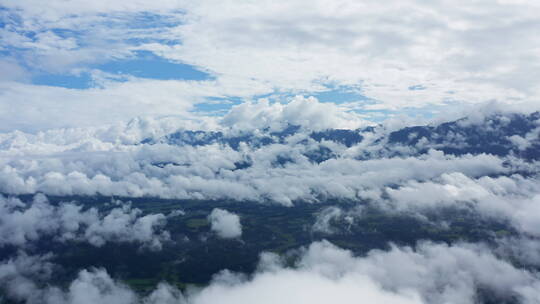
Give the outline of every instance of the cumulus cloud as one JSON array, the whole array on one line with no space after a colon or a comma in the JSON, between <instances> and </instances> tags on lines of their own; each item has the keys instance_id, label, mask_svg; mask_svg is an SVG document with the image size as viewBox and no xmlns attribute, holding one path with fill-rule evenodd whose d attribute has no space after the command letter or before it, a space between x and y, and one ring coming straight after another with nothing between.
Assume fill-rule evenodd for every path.
<instances>
[{"instance_id":1,"label":"cumulus cloud","mask_svg":"<svg viewBox=\"0 0 540 304\"><path fill-rule=\"evenodd\" d=\"M14 259L3 262L0 266L0 284L8 297L8 299L13 299L27 303L35 303L78 304L104 302L125 303L123 304L136 303L138 299L135 293L130 289L124 285L113 280L105 270L101 269L84 270L80 271L76 279L72 281L67 290L63 290L57 287L49 287L43 288L37 284L39 277L43 281L50 279L51 273L50 269L52 265L44 257L38 256L29 256L25 254L20 254Z\"/></svg>"},{"instance_id":2,"label":"cumulus cloud","mask_svg":"<svg viewBox=\"0 0 540 304\"><path fill-rule=\"evenodd\" d=\"M511 153L505 156L476 153L449 154L420 145L393 144L388 138L391 131L380 126L366 130L349 130L344 134L364 137L361 141L351 145L312 136L314 130L326 131L311 118L319 116L319 112L302 117L299 112L285 115L288 105L265 104L260 117L265 122L251 121L241 128L252 128L251 132L241 133L225 121L240 121L243 114L224 121L212 134L220 134L226 139L242 137L271 138L267 144L250 143L249 139L232 146L224 140L198 145L182 144L182 131L190 132L191 139L204 134L184 129L174 120L137 119L128 124L107 127L52 130L35 134L14 132L0 135L0 191L11 194L91 195L204 199L232 199L252 202L272 202L289 206L299 201L314 203L332 199L364 204L387 211L422 214L449 208L466 209L488 219L494 219L509 224L518 233L504 238L494 236L490 245L472 244L445 245L423 242L414 248L393 246L388 251L372 251L361 257L357 257L326 242L314 243L299 256L295 267L285 267L282 258L268 253L262 255L258 270L253 274L236 274L225 270L217 274L209 286L183 293L164 282L143 299L100 269L83 270L68 289L40 288L31 275L8 275L28 288L20 290L7 283L1 283L15 299L47 299L51 303L76 303L104 298L121 303L203 303L252 301L254 295L268 295L269 300L282 302L318 299L335 299L337 292L345 303L350 298L401 303L473 303L481 297L500 300L516 299L524 303L534 303L539 285L537 274L520 267L524 265L535 267L540 259L537 255L540 220L538 209L538 162L521 158ZM22 247L41 238L49 238L55 241L83 241L99 247L108 242L134 242L153 249L159 249L170 236L164 229L168 216L161 214L145 214L127 204L113 202L109 211L86 209L74 203L49 204L44 195L37 195L30 203L11 197L0 199L0 244ZM363 214L361 206L342 208L338 204L317 213L311 231L329 235L342 232ZM213 231L221 238L238 238L243 234L239 215L217 208L207 217ZM282 129L297 116L302 125L295 134L283 137L271 132ZM498 129L493 119L476 121L459 121L465 127ZM309 152L324 150L333 155L318 162L310 158ZM538 130L534 127L520 136L533 143ZM297 292L286 298L275 289L291 290L292 285ZM459 143L458 134L441 145ZM419 135L419 131L406 136L408 140ZM508 118L500 115L499 120L509 122ZM177 142L167 142L176 135ZM316 102L301 100L299 104ZM310 286L318 286L316 294ZM507 261L519 261L516 266Z\"/></svg>"},{"instance_id":3,"label":"cumulus cloud","mask_svg":"<svg viewBox=\"0 0 540 304\"><path fill-rule=\"evenodd\" d=\"M207 126L215 133L199 133L190 131L182 122L174 119L136 119L127 124L96 128L61 129L31 134L16 132L0 134L0 192L14 195L41 192L52 195L94 195L136 197L149 196L184 199L231 199L247 201L272 202L289 205L297 201L313 202L328 199L363 200L380 200L385 193L402 202L398 206L409 206L413 204L442 205L445 200L423 196L416 198L423 190L414 190L421 186L439 196L448 192L448 183L457 188L454 200L476 199L466 191L459 192L459 188L468 187L467 179L474 180L484 176L509 175L517 172L525 176L538 171L538 164L518 158L513 153L522 147L509 142L502 146L510 152L507 156L496 156L482 153L454 155L428 148L434 146L441 149L467 149L475 146L466 141L468 132L476 128L493 129L493 120L486 119L476 122L462 119L456 123L457 128L470 128L460 133L458 129L440 142L435 136L429 145L420 140L415 144L391 143L388 138L393 129L380 126L365 130L349 130L347 136L357 136L363 140L350 146L323 138L315 141L311 122L302 120L303 126L290 136L278 138L269 127L280 130L289 124L283 115L289 105L268 105L264 106L276 110L263 111L269 118L258 125L257 119L247 122L245 127L252 130L241 133L232 126L219 125ZM215 141L193 146L182 142L182 132L191 132L191 137L221 134L223 141ZM535 142L537 128L532 128L530 132L522 133L529 145ZM512 180L518 181L518 186L527 184L528 176L521 183L517 174ZM497 121L510 121L503 115L498 115ZM238 142L236 146L227 144L227 140ZM491 180L487 177L481 180L484 184ZM241 121L242 114L232 121ZM268 139L270 144L259 144ZM194 122L192 126L205 126Z\"/></svg>"},{"instance_id":4,"label":"cumulus cloud","mask_svg":"<svg viewBox=\"0 0 540 304\"><path fill-rule=\"evenodd\" d=\"M310 301L323 303L338 298L340 302L346 303L359 301L374 302L382 301L390 303L431 303L435 302L460 303L477 303L479 288L485 288L490 291L495 299L508 299L517 298L524 303L533 303L538 294L532 290L538 286L539 281L535 274L515 268L510 264L497 258L480 246L462 245L451 246L428 243L420 244L416 249L395 247L388 251L372 251L365 257L354 257L350 252L338 248L327 242L313 243L297 263L297 268L292 269L281 266L254 275L252 279L240 281L231 278L228 282L217 280L192 298L194 303L211 303L221 298L226 303L238 303L251 302L263 295L259 301L294 303Z\"/></svg>"},{"instance_id":5,"label":"cumulus cloud","mask_svg":"<svg viewBox=\"0 0 540 304\"><path fill-rule=\"evenodd\" d=\"M395 290L411 289L417 291L427 303L436 302L475 303L477 289L481 286L493 291L497 296L508 297L516 296L524 298L524 302L534 300L526 290L538 284L538 278L533 274L515 268L510 264L498 259L481 246L461 245L450 246L428 243L419 244L416 249L394 247L388 252L373 250L364 258L353 258L349 252L341 250L327 243L314 243L299 263L303 266L314 270L325 275L339 277L350 272L366 274L377 282L384 288ZM494 277L496 273L504 273L505 277Z\"/></svg>"},{"instance_id":6,"label":"cumulus cloud","mask_svg":"<svg viewBox=\"0 0 540 304\"><path fill-rule=\"evenodd\" d=\"M247 154L215 145L201 147L165 147L159 146L151 148L135 147L133 152L107 153L68 153L71 157L48 156L41 158L7 158L0 172L1 190L8 193L19 194L42 192L55 195L71 195L75 194L92 195L115 195L128 197L155 196L166 198L194 198L199 199L230 198L240 200L270 201L290 205L296 200L316 201L321 198L357 199L369 194L364 190L378 188L391 183L399 183L411 179L424 180L436 177L443 173L457 171L470 176L478 176L509 171L503 164L504 160L488 155L455 157L441 153L434 153L419 157L380 159L361 161L350 158L330 159L319 164L311 162L299 152L293 161L282 166L275 166L274 162L287 145L276 145L274 149L260 149ZM245 156L250 157L254 165L242 170L235 170L235 163L243 160ZM156 166L154 160L161 160L170 165ZM306 148L300 145L295 148L300 152ZM295 157L294 149L286 155Z\"/></svg>"},{"instance_id":7,"label":"cumulus cloud","mask_svg":"<svg viewBox=\"0 0 540 304\"><path fill-rule=\"evenodd\" d=\"M471 209L488 218L502 219L509 222L518 230L532 236L539 236L540 219L538 211L540 195L537 190L539 182L536 178L525 178L519 175L514 175L509 177L503 176L494 178L487 176L474 179L457 172L456 173L444 174L440 177L431 181L421 182L411 181L396 189L387 188L386 192L390 200L389 204L396 210L411 210L416 211L435 210L445 207L451 207L467 209Z\"/></svg>"},{"instance_id":8,"label":"cumulus cloud","mask_svg":"<svg viewBox=\"0 0 540 304\"><path fill-rule=\"evenodd\" d=\"M182 123L173 119L137 119L128 124L97 128L60 129L32 134L13 132L0 135L0 191L11 194L28 194L39 192L54 195L111 195L132 197L153 196L168 198L188 198L203 199L230 198L240 200L271 201L289 205L298 200L314 201L327 198L353 199L368 198L385 186L402 183L411 179L422 181L438 177L444 173L461 172L467 176L476 177L491 174L505 174L524 164L518 159L510 159L481 154L454 156L433 149L419 156L422 147L389 144L385 136L391 131L381 127L365 132L350 130L351 134L363 139L360 143L349 146L326 139L316 140L311 137L312 128L318 128L316 120L305 119L299 114L287 114L292 118L299 116L299 121L289 121L283 116L290 105L266 105L278 109L276 118L272 109L266 114L271 118L259 125L254 119L248 123L253 128L250 132L238 134L235 129L220 125L221 134L227 139L239 141L237 147L217 142L194 146L163 142L158 139L179 130L186 130ZM292 122L305 124L295 135L279 139L267 127L279 129ZM274 143L262 146L245 142L245 137L263 140L272 139ZM148 143L142 144L146 138L153 139ZM241 122L242 115L233 119ZM534 164L529 164L530 170L534 171ZM299 103L317 103L303 100ZM323 112L317 109L315 117Z\"/></svg>"},{"instance_id":9,"label":"cumulus cloud","mask_svg":"<svg viewBox=\"0 0 540 304\"><path fill-rule=\"evenodd\" d=\"M306 98L301 96L296 96L287 104L275 103L271 104L268 100L263 99L252 103L244 103L233 107L224 117L222 121L223 125L228 126L240 131L245 131L256 129L270 128L270 130L282 130L288 125L299 125L312 130L322 130L334 128L341 129L354 129L368 125L358 114L347 112L347 108L344 108L332 103L322 103L313 97Z\"/></svg>"},{"instance_id":10,"label":"cumulus cloud","mask_svg":"<svg viewBox=\"0 0 540 304\"><path fill-rule=\"evenodd\" d=\"M50 204L44 195L38 194L29 202L24 202L16 198L0 197L0 246L12 245L13 246L24 247L31 242L44 238L51 238L59 242L72 241L83 241L99 247L108 242L135 242L154 250L160 250L163 242L170 240L169 232L163 230L167 218L162 214L149 214L143 216L141 210L134 208L128 203L116 202L117 206L108 212L103 213L94 208L83 210L82 206L72 203L61 203L57 206Z\"/></svg>"},{"instance_id":11,"label":"cumulus cloud","mask_svg":"<svg viewBox=\"0 0 540 304\"><path fill-rule=\"evenodd\" d=\"M52 255L34 256L28 255L24 252L20 252L14 257L0 262L0 286L8 298L20 301L28 300L27 301L36 303L39 298L35 292L38 288L37 282L49 280L53 272L54 265L48 261Z\"/></svg>"},{"instance_id":12,"label":"cumulus cloud","mask_svg":"<svg viewBox=\"0 0 540 304\"><path fill-rule=\"evenodd\" d=\"M215 303L251 303L255 301L263 303L292 303L305 302L324 303L337 300L341 303L372 302L399 303L477 303L478 299L500 301L513 300L519 303L535 303L539 295L540 278L535 273L517 268L493 255L485 246L465 244L451 246L431 243L420 243L414 248L393 246L387 251L375 250L362 257L356 257L350 252L324 241L311 244L300 256L294 267L285 267L278 258L270 258L268 253L260 262L267 265L251 276L224 271L217 274L208 286L196 289L188 289L185 294L165 283L161 283L147 297L141 298L124 285L114 280L102 269L82 270L65 291L52 286L41 290L36 284L17 292L16 286L8 284L7 278L25 280L33 270L38 271L47 267L39 258L24 256L20 260L4 262L0 267L0 284L7 289L9 295L35 304L37 299L46 303L68 303L75 304L108 301L119 303L188 303L192 304ZM36 267L24 270L10 265L29 264L32 260Z\"/></svg>"},{"instance_id":13,"label":"cumulus cloud","mask_svg":"<svg viewBox=\"0 0 540 304\"><path fill-rule=\"evenodd\" d=\"M213 231L221 238L227 239L240 237L242 234L242 228L239 216L226 210L214 208L208 217L211 225L211 230Z\"/></svg>"}]
</instances>

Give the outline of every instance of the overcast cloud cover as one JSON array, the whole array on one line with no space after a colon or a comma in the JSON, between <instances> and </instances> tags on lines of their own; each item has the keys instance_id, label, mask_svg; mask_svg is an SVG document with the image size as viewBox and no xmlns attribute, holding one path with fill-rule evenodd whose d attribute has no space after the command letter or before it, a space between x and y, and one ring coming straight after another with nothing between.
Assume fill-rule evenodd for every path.
<instances>
[{"instance_id":1,"label":"overcast cloud cover","mask_svg":"<svg viewBox=\"0 0 540 304\"><path fill-rule=\"evenodd\" d=\"M540 110L540 4L535 0L426 1L420 0L359 1L337 0L246 1L226 0L183 1L157 0L108 1L0 0L0 249L13 251L10 257L0 261L0 285L2 296L28 303L302 303L476 303L487 300L540 304L540 116L533 112ZM389 244L387 250L372 250L360 256L321 240L281 256L263 251L255 273L235 273L223 268L207 286L181 290L163 281L147 294L140 295L102 267L82 269L64 287L49 283L60 266L53 263L54 253L32 254L29 249L44 240L62 244L82 243L101 248L109 244L133 243L141 250L160 251L173 241L166 226L175 213L144 212L130 204L130 198L209 200L289 206L302 203L337 202L315 214L308 232L329 236L349 232L371 207L387 214L411 216L439 229L450 229L447 221L431 221L431 216L451 210L473 215L475 220L507 224L510 234L494 234L489 241L475 243L464 240L449 244L420 240L413 246ZM204 216L219 240L200 236L206 241L243 243L243 217L225 208L210 208ZM76 197L98 197L102 205L90 207L77 203ZM64 197L55 204L51 197Z\"/></svg>"}]
</instances>

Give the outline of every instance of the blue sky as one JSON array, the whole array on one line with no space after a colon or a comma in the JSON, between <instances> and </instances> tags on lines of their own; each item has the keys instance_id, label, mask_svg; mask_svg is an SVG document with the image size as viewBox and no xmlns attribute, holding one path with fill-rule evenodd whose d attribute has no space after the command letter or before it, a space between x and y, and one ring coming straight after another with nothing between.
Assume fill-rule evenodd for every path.
<instances>
[{"instance_id":1,"label":"blue sky","mask_svg":"<svg viewBox=\"0 0 540 304\"><path fill-rule=\"evenodd\" d=\"M5 71L0 77L0 117L6 122L3 130L26 129L34 121L34 130L68 126L106 124L139 116L180 116L201 119L225 115L234 106L263 99L286 104L297 96L314 97L321 103L332 103L341 111L356 113L364 119L378 122L396 115L431 117L445 112L494 101L505 104L528 103L539 104L540 86L538 81L540 40L535 33L540 24L535 11L539 8L535 2L503 3L494 4L487 0L472 3L462 0L453 7L416 0L398 1L382 6L376 1L312 1L294 0L280 6L271 1L202 1L195 3L156 0L109 3L103 0L88 2L80 0L67 1L51 0L46 7L33 0L19 0L0 3L0 68ZM504 36L508 41L501 45L500 38ZM407 20L389 16L409 16Z\"/></svg>"},{"instance_id":2,"label":"blue sky","mask_svg":"<svg viewBox=\"0 0 540 304\"><path fill-rule=\"evenodd\" d=\"M135 52L131 58L113 60L100 64L90 64L85 66L86 71L76 73L61 73L55 74L39 71L35 71L31 79L32 84L39 85L56 86L73 89L87 89L96 86L92 78L92 70L97 70L111 74L111 77L116 76L119 82L128 77L132 77L162 80L194 80L196 81L213 79L212 75L199 70L195 67L190 65L170 61L148 52Z\"/></svg>"}]
</instances>

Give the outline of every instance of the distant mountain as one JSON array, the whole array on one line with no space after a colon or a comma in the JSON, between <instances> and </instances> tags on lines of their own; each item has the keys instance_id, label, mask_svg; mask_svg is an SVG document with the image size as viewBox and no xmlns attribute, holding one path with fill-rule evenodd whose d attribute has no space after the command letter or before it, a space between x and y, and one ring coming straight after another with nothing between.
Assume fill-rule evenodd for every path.
<instances>
[{"instance_id":1,"label":"distant mountain","mask_svg":"<svg viewBox=\"0 0 540 304\"><path fill-rule=\"evenodd\" d=\"M406 127L396 131L388 131L382 126L378 126L355 130L333 129L318 131L305 130L300 126L290 125L283 130L278 132L265 129L239 134L229 134L221 132L183 130L157 138L150 138L143 140L141 144L159 144L201 146L213 144L226 145L237 151L243 143L252 149L260 149L272 144L306 145L306 150L302 153L312 161L319 162L339 156L339 151L334 151L330 144L337 144L347 149L361 144L361 149L358 149L358 159L365 159L398 156L416 156L426 153L432 149L440 150L447 154L459 155L470 154L491 154L499 156L514 156L530 160L540 160L540 112L530 114L494 114L477 121L469 118L465 118L436 125L430 125ZM276 162L282 164L287 162L288 157L284 156Z\"/></svg>"},{"instance_id":2,"label":"distant mountain","mask_svg":"<svg viewBox=\"0 0 540 304\"><path fill-rule=\"evenodd\" d=\"M437 149L449 154L459 155L468 154L479 154L483 153L504 156L513 155L528 159L540 159L540 113L536 112L530 115L516 114L498 114L489 116L480 122L474 122L466 118L451 122L444 123L436 126L422 126L408 127L388 134L388 145L398 145L417 148L419 153L424 153L430 149Z\"/></svg>"},{"instance_id":3,"label":"distant mountain","mask_svg":"<svg viewBox=\"0 0 540 304\"><path fill-rule=\"evenodd\" d=\"M287 138L300 132L301 126L290 125L282 131L276 132L270 132L266 129L262 130L258 136L253 132L240 135L227 135L222 132L212 132L184 130L173 133L157 139L148 138L142 141L143 144L149 144L164 143L172 145L187 145L196 146L207 145L216 143L229 145L233 149L237 150L242 142L253 147L258 147L278 143L284 143ZM317 142L324 140L336 142L344 145L350 147L362 141L361 130L331 129L317 132L312 132L308 135Z\"/></svg>"}]
</instances>

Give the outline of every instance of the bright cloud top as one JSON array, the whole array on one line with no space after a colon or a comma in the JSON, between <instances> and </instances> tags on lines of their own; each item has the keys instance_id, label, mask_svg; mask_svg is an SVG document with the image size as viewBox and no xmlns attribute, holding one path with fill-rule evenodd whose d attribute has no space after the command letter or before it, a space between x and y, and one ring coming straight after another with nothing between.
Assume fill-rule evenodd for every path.
<instances>
[{"instance_id":1,"label":"bright cloud top","mask_svg":"<svg viewBox=\"0 0 540 304\"><path fill-rule=\"evenodd\" d=\"M131 242L138 243L153 250L161 250L163 242L169 241L170 237L168 232L163 229L167 221L164 214L154 214L142 215L140 210L118 201L112 203L117 206L105 214L100 214L96 208L90 208L84 211L82 206L71 203L63 203L58 206L51 205L45 196L38 193L31 202L25 203L18 199L0 196L0 209L3 213L0 217L0 248L9 245L23 248L33 241L37 241L42 238L50 238L59 242L75 241L82 242L87 242L99 248L109 242Z\"/></svg>"},{"instance_id":2,"label":"bright cloud top","mask_svg":"<svg viewBox=\"0 0 540 304\"><path fill-rule=\"evenodd\" d=\"M240 237L242 234L242 228L239 216L226 210L214 208L208 217L211 225L211 230L213 231L221 238L227 239Z\"/></svg>"},{"instance_id":3,"label":"bright cloud top","mask_svg":"<svg viewBox=\"0 0 540 304\"><path fill-rule=\"evenodd\" d=\"M355 94L349 105L352 109L384 111L408 108L423 108L431 112L444 105L459 105L496 100L507 103L538 102L540 91L536 78L538 74L540 41L536 33L538 4L534 1L489 1L429 2L413 0L380 3L376 1L310 1L296 0L278 4L272 1L243 2L233 1L202 1L195 3L180 1L134 1L111 4L103 1L49 1L46 7L30 0L3 3L1 29L0 66L9 71L0 80L2 105L0 115L8 129L34 130L80 124L92 125L129 119L141 115L193 115L193 111L217 113L235 103L266 96L282 101L292 94L316 95L328 90L327 101L342 102L339 94L346 92ZM26 121L36 121L32 126L20 122Z\"/></svg>"},{"instance_id":4,"label":"bright cloud top","mask_svg":"<svg viewBox=\"0 0 540 304\"><path fill-rule=\"evenodd\" d=\"M422 242L415 248L394 246L388 251L372 250L364 257L356 257L349 252L324 241L314 243L302 252L294 268L286 267L279 257L270 253L262 253L259 266L260 270L250 277L225 270L215 275L209 286L189 290L184 294L170 284L162 283L150 294L143 298L124 285L113 280L104 269L82 270L66 291L53 287L39 288L30 276L46 279L51 273L52 264L47 261L48 256L30 256L23 254L0 264L0 283L11 297L31 303L55 303L78 304L103 301L128 304L141 303L153 304L162 303L194 304L219 303L297 303L301 302L322 303L337 301L341 303L380 302L396 304L429 303L477 303L476 288L480 287L486 290L486 299L495 295L505 300L516 300L520 303L537 303L540 280L537 274L517 268L493 255L482 246L467 244L449 246Z\"/></svg>"}]
</instances>

